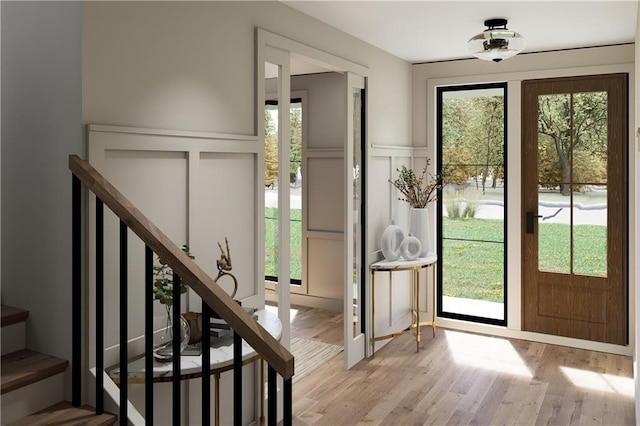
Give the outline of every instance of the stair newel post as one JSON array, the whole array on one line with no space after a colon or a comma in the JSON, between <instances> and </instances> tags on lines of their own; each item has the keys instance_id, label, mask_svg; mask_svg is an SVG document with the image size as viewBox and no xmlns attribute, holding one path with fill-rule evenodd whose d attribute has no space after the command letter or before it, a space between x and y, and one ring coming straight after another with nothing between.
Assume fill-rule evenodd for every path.
<instances>
[{"instance_id":1,"label":"stair newel post","mask_svg":"<svg viewBox=\"0 0 640 426\"><path fill-rule=\"evenodd\" d=\"M147 425L154 425L153 404L153 332L153 304L154 300L153 285L153 252L149 246L145 245L145 341L145 420Z\"/></svg>"},{"instance_id":2,"label":"stair newel post","mask_svg":"<svg viewBox=\"0 0 640 426\"><path fill-rule=\"evenodd\" d=\"M101 415L104 411L104 206L102 201L96 196L95 206L96 208L95 218L96 222L95 229L96 236L95 241L96 258L95 277L96 282L95 295L95 317L96 331L95 346L96 368L96 413Z\"/></svg>"},{"instance_id":3,"label":"stair newel post","mask_svg":"<svg viewBox=\"0 0 640 426\"><path fill-rule=\"evenodd\" d=\"M211 413L211 387L210 370L211 366L210 341L210 322L211 314L210 307L203 298L202 300L202 376L202 396L201 400L202 414L202 426L210 425Z\"/></svg>"},{"instance_id":4,"label":"stair newel post","mask_svg":"<svg viewBox=\"0 0 640 426\"><path fill-rule=\"evenodd\" d=\"M233 362L234 366L233 373L233 380L234 384L233 388L234 424L236 426L242 425L242 338L234 329L233 336Z\"/></svg>"},{"instance_id":5,"label":"stair newel post","mask_svg":"<svg viewBox=\"0 0 640 426\"><path fill-rule=\"evenodd\" d=\"M177 273L173 272L173 289L172 298L173 320L172 326L173 328L173 334L172 338L173 352L172 366L173 371L172 384L173 426L180 426L181 408L181 358L180 353L181 335L180 331L181 327L180 316L180 288L181 280Z\"/></svg>"},{"instance_id":6,"label":"stair newel post","mask_svg":"<svg viewBox=\"0 0 640 426\"><path fill-rule=\"evenodd\" d=\"M120 296L120 317L119 321L120 341L120 402L120 419L127 419L128 393L128 296L128 249L127 226L121 219L120 224L120 284L119 288Z\"/></svg>"},{"instance_id":7,"label":"stair newel post","mask_svg":"<svg viewBox=\"0 0 640 426\"><path fill-rule=\"evenodd\" d=\"M72 404L77 407L81 406L82 383L82 222L81 181L74 173L72 176Z\"/></svg>"}]
</instances>

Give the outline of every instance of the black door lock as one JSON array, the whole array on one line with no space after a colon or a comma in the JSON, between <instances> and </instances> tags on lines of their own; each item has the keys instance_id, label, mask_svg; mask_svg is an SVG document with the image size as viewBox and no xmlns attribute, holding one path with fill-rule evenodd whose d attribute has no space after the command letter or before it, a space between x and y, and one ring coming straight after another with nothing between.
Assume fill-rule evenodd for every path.
<instances>
[{"instance_id":1,"label":"black door lock","mask_svg":"<svg viewBox=\"0 0 640 426\"><path fill-rule=\"evenodd\" d=\"M544 216L540 215L536 215L535 216L533 212L527 212L526 215L526 233L529 234L533 234L534 232L534 218L540 218Z\"/></svg>"}]
</instances>

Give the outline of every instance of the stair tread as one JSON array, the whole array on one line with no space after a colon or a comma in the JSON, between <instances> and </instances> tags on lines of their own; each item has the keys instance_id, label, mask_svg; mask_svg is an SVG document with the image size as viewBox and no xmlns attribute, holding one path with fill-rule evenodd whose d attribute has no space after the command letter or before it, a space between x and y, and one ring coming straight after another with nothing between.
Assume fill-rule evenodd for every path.
<instances>
[{"instance_id":1,"label":"stair tread","mask_svg":"<svg viewBox=\"0 0 640 426\"><path fill-rule=\"evenodd\" d=\"M29 311L22 309L13 307L6 305L1 305L1 327L12 325L18 323L23 322L27 319L29 315Z\"/></svg>"},{"instance_id":2,"label":"stair tread","mask_svg":"<svg viewBox=\"0 0 640 426\"><path fill-rule=\"evenodd\" d=\"M62 426L66 425L83 426L103 426L115 424L117 418L114 414L106 413L96 416L94 408L86 405L81 407L73 407L71 403L64 401L14 422L10 423L11 426L18 426L27 425L31 426L46 425L51 425Z\"/></svg>"},{"instance_id":3,"label":"stair tread","mask_svg":"<svg viewBox=\"0 0 640 426\"><path fill-rule=\"evenodd\" d=\"M1 378L1 395L6 393L55 375L64 371L68 365L68 361L55 357L26 349L21 350L1 356L1 368L0 372Z\"/></svg>"}]
</instances>

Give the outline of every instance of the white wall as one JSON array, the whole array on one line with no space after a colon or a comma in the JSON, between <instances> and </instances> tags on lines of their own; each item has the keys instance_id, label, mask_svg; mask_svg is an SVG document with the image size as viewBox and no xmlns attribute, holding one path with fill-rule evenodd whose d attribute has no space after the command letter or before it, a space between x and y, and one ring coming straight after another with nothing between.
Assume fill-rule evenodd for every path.
<instances>
[{"instance_id":1,"label":"white wall","mask_svg":"<svg viewBox=\"0 0 640 426\"><path fill-rule=\"evenodd\" d=\"M440 323L451 327L515 337L626 354L631 355L635 337L634 311L636 266L632 260L629 265L630 347L625 347L587 342L521 331L521 253L521 223L520 170L521 161L520 150L520 82L525 79L619 72L628 72L631 97L635 91L634 60L634 45L617 46L521 55L497 64L476 59L417 65L413 67L413 123L414 147L425 147L431 158L435 158L435 86L501 81L508 81L508 135L507 164L509 172L507 190L508 205L507 210L507 241L509 255L507 259L508 330L493 328L443 319ZM634 209L638 182L630 178L629 223L630 236L636 235L637 217ZM630 145L634 142L635 126L632 119L629 127ZM634 176L636 166L632 156L629 161L629 176ZM629 259L636 259L636 245L630 242ZM635 117L635 107L633 101L629 106L630 117Z\"/></svg>"},{"instance_id":2,"label":"white wall","mask_svg":"<svg viewBox=\"0 0 640 426\"><path fill-rule=\"evenodd\" d=\"M2 150L1 154L2 188L2 268L2 302L29 310L31 314L27 328L27 347L69 359L71 351L71 312L71 175L67 168L69 153L84 153L81 132L81 5L77 2L3 2L1 6L2 58Z\"/></svg>"},{"instance_id":3,"label":"white wall","mask_svg":"<svg viewBox=\"0 0 640 426\"><path fill-rule=\"evenodd\" d=\"M291 81L291 91L298 91L303 90L307 92L307 104L303 113L307 123L307 149L343 149L343 142L346 125L346 107L344 100L345 76L338 73L321 73L315 74L292 76Z\"/></svg>"},{"instance_id":4,"label":"white wall","mask_svg":"<svg viewBox=\"0 0 640 426\"><path fill-rule=\"evenodd\" d=\"M406 62L368 45L277 2L87 2L83 8L83 124L94 123L256 135L254 42L256 26L364 66L370 69L367 89L368 103L368 142L372 144L411 145L411 66ZM332 135L324 129L327 143ZM379 193L372 190L369 201ZM380 212L368 212L375 217Z\"/></svg>"},{"instance_id":5,"label":"white wall","mask_svg":"<svg viewBox=\"0 0 640 426\"><path fill-rule=\"evenodd\" d=\"M409 143L411 128L411 72L409 64L302 14L280 3L270 2L89 2L83 5L83 123L97 122L107 124L244 134L256 134L255 121L254 41L255 27L259 27L369 67L372 75L369 88L371 139L391 143Z\"/></svg>"},{"instance_id":6,"label":"white wall","mask_svg":"<svg viewBox=\"0 0 640 426\"><path fill-rule=\"evenodd\" d=\"M640 287L640 268L636 268L635 281L636 294L635 301L635 317L630 318L630 322L634 322L636 329L636 335L634 351L634 374L635 386L636 408L636 424L640 424L640 384L638 363L640 358L640 314L637 309L640 305L640 292L637 287ZM635 159L635 165L636 169L635 178L636 185L635 198L635 212L640 211L640 135L637 130L640 126L640 85L636 85L635 96L636 116L635 114L636 124L634 127L637 131L631 135L631 140L635 140L635 150L630 149L630 157ZM637 19L635 45L635 68L634 72L636 81L640 81L640 30L637 28L640 23L640 10L639 8ZM635 232L635 243L636 253L640 253L640 224L637 224ZM634 285L633 280L629 285ZM633 233L629 235L633 238Z\"/></svg>"}]
</instances>

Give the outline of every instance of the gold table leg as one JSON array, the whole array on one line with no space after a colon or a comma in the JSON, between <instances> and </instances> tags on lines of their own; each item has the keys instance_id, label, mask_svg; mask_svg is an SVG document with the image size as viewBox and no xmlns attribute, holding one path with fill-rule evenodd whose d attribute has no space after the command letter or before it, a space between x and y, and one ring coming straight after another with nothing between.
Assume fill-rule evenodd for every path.
<instances>
[{"instance_id":1,"label":"gold table leg","mask_svg":"<svg viewBox=\"0 0 640 426\"><path fill-rule=\"evenodd\" d=\"M375 352L375 270L371 269L371 299L372 303L371 310L372 314L371 315L371 343L372 351L371 355L374 356Z\"/></svg>"},{"instance_id":2,"label":"gold table leg","mask_svg":"<svg viewBox=\"0 0 640 426\"><path fill-rule=\"evenodd\" d=\"M413 275L415 294L416 319L416 344L417 352L419 352L420 346L420 325L419 290L419 269L414 269Z\"/></svg>"}]
</instances>

